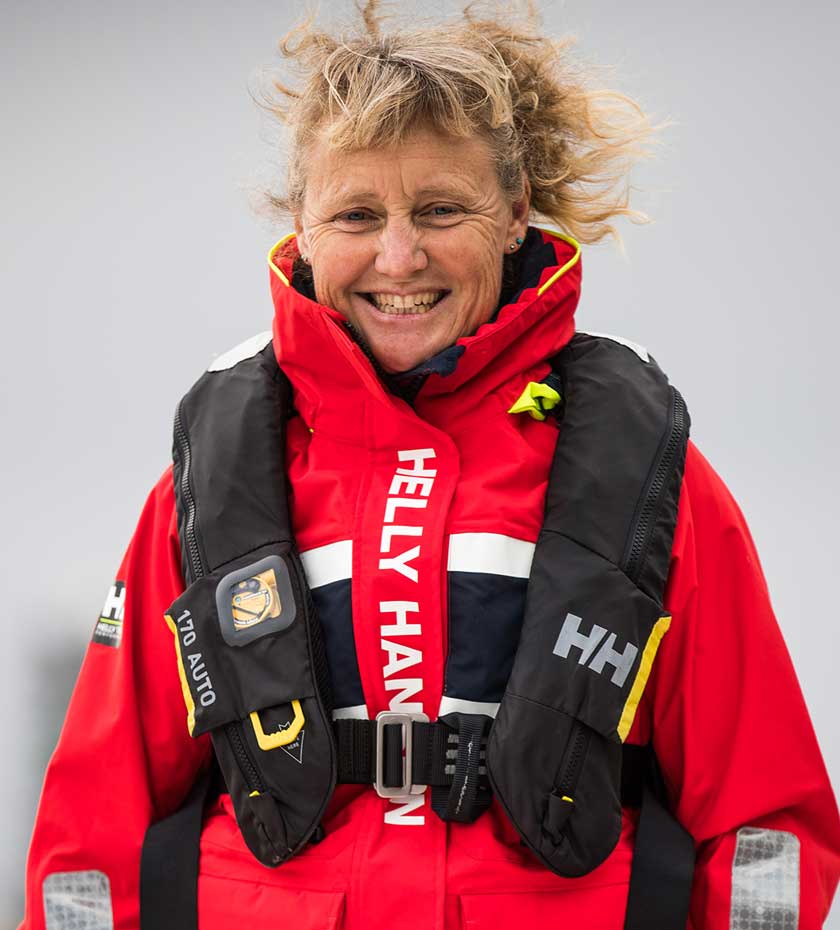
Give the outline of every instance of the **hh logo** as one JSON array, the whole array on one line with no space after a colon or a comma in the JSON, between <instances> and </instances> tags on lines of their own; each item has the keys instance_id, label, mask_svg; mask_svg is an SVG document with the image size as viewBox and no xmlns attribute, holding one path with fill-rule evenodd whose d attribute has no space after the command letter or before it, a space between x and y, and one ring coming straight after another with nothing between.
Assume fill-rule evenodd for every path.
<instances>
[{"instance_id":1,"label":"hh logo","mask_svg":"<svg viewBox=\"0 0 840 930\"><path fill-rule=\"evenodd\" d=\"M118 580L111 586L94 630L92 641L97 643L115 648L119 647L121 643L125 605L126 593L125 582Z\"/></svg>"},{"instance_id":2,"label":"hh logo","mask_svg":"<svg viewBox=\"0 0 840 930\"><path fill-rule=\"evenodd\" d=\"M580 632L581 618L570 613L566 617L552 653L567 659L572 648L579 650L578 665L588 665L589 669L599 674L603 672L605 665L610 665L614 670L610 680L619 687L623 686L638 653L638 648L629 642L621 653L614 649L617 634L611 633L604 639L608 630L594 623L590 633L584 634Z\"/></svg>"},{"instance_id":3,"label":"hh logo","mask_svg":"<svg viewBox=\"0 0 840 930\"><path fill-rule=\"evenodd\" d=\"M277 588L277 582L274 570L270 568L262 572L238 583L234 586L232 594L232 613L235 630L247 629L267 619L280 616L282 607Z\"/></svg>"}]
</instances>

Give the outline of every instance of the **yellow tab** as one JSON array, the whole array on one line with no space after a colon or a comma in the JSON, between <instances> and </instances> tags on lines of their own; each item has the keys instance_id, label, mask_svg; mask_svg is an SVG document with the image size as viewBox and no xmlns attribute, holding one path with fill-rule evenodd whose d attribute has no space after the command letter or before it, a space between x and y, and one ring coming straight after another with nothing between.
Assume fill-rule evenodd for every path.
<instances>
[{"instance_id":1,"label":"yellow tab","mask_svg":"<svg viewBox=\"0 0 840 930\"><path fill-rule=\"evenodd\" d=\"M574 801L571 797L567 796L562 796L562 800L572 803L574 803Z\"/></svg>"},{"instance_id":2,"label":"yellow tab","mask_svg":"<svg viewBox=\"0 0 840 930\"><path fill-rule=\"evenodd\" d=\"M187 720L188 733L192 736L195 724L195 707L191 693L188 684L181 653L179 636L175 623L171 616L167 614L165 620L175 639L176 655L180 682L184 699L188 713Z\"/></svg>"},{"instance_id":3,"label":"yellow tab","mask_svg":"<svg viewBox=\"0 0 840 930\"><path fill-rule=\"evenodd\" d=\"M256 790L253 790L249 795L249 797L255 797L260 796L260 792Z\"/></svg>"},{"instance_id":4,"label":"yellow tab","mask_svg":"<svg viewBox=\"0 0 840 930\"><path fill-rule=\"evenodd\" d=\"M265 733L258 712L251 712L250 717L260 750L267 751L290 744L297 738L305 723L304 715L299 700L291 700L291 704L295 717L287 729L268 734Z\"/></svg>"},{"instance_id":5,"label":"yellow tab","mask_svg":"<svg viewBox=\"0 0 840 930\"><path fill-rule=\"evenodd\" d=\"M527 412L534 419L541 421L546 419L546 411L553 409L562 400L559 392L542 382L529 382L520 396L507 412L515 414Z\"/></svg>"},{"instance_id":6,"label":"yellow tab","mask_svg":"<svg viewBox=\"0 0 840 930\"><path fill-rule=\"evenodd\" d=\"M645 646L638 671L623 710L617 730L620 739L623 743L630 730L644 689L646 684L657 652L662 639L669 628L672 617L667 615L659 618L654 626Z\"/></svg>"}]
</instances>

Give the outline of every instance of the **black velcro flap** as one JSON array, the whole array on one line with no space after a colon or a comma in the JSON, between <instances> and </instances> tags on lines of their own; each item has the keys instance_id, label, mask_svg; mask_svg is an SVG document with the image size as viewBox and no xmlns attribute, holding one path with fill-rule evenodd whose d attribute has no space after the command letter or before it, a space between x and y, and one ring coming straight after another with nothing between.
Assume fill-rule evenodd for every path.
<instances>
[{"instance_id":1,"label":"black velcro flap","mask_svg":"<svg viewBox=\"0 0 840 930\"><path fill-rule=\"evenodd\" d=\"M247 718L251 712L312 696L316 692L310 661L302 588L288 545L278 545L261 551L196 581L171 607L167 618L177 638L177 650L188 709L193 720L191 732L194 737L226 723Z\"/></svg>"}]
</instances>

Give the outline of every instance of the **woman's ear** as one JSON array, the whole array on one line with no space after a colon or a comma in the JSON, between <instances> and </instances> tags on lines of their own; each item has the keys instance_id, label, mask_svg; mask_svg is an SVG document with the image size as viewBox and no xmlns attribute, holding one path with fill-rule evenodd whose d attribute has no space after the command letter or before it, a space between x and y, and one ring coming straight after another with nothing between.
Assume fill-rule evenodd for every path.
<instances>
[{"instance_id":1,"label":"woman's ear","mask_svg":"<svg viewBox=\"0 0 840 930\"><path fill-rule=\"evenodd\" d=\"M522 194L511 203L512 215L510 229L510 241L514 241L518 238L525 238L529 222L531 205L531 187L527 177L523 171L522 184Z\"/></svg>"},{"instance_id":2,"label":"woman's ear","mask_svg":"<svg viewBox=\"0 0 840 930\"><path fill-rule=\"evenodd\" d=\"M299 254L302 256L308 256L308 243L306 234L304 230L300 214L294 214L293 219L294 227Z\"/></svg>"}]
</instances>

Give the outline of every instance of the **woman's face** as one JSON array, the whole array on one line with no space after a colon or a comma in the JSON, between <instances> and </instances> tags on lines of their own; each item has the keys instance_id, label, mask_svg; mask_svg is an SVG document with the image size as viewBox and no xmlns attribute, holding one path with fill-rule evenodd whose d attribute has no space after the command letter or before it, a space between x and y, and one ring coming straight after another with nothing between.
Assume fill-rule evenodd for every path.
<instances>
[{"instance_id":1,"label":"woman's face","mask_svg":"<svg viewBox=\"0 0 840 930\"><path fill-rule=\"evenodd\" d=\"M300 251L311 263L318 302L341 312L361 334L380 364L388 372L406 371L475 330L493 314L500 295L503 254L511 252L510 245L526 234L529 206L528 185L522 199L512 204L500 187L488 145L478 137L459 139L422 129L394 148L339 153L318 139L307 156L307 179L302 212L294 218Z\"/></svg>"}]
</instances>

